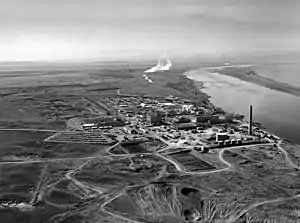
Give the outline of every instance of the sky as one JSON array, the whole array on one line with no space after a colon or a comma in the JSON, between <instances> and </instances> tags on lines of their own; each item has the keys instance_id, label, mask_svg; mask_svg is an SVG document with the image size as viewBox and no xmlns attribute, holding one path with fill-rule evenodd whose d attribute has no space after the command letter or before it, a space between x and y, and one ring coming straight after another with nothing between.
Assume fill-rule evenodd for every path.
<instances>
[{"instance_id":1,"label":"sky","mask_svg":"<svg viewBox=\"0 0 300 223\"><path fill-rule=\"evenodd\" d=\"M0 0L0 61L28 61L51 60L73 60L88 59L99 60L107 58L126 57L143 53L156 54L179 52L183 54L218 55L226 53L236 53L248 51L300 50L300 0L294 0L46 0Z\"/></svg>"}]
</instances>

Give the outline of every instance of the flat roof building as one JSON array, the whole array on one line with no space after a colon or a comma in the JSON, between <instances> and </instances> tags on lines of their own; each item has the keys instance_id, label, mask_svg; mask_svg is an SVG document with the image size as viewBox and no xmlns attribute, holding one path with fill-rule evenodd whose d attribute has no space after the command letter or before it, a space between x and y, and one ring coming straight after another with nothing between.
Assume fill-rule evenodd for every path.
<instances>
[{"instance_id":1,"label":"flat roof building","mask_svg":"<svg viewBox=\"0 0 300 223\"><path fill-rule=\"evenodd\" d=\"M220 141L224 141L229 139L229 135L228 137L227 133L217 133L216 136L216 142Z\"/></svg>"},{"instance_id":2,"label":"flat roof building","mask_svg":"<svg viewBox=\"0 0 300 223\"><path fill-rule=\"evenodd\" d=\"M163 119L163 114L160 112L154 111L156 112L148 112L146 117L147 121L148 122L154 124L158 124L162 123Z\"/></svg>"}]
</instances>

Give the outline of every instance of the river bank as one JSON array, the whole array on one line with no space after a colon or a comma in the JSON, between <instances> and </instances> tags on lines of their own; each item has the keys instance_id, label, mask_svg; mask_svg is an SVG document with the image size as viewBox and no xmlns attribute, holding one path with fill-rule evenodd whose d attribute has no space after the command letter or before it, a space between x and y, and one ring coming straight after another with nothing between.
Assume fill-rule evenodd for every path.
<instances>
[{"instance_id":1,"label":"river bank","mask_svg":"<svg viewBox=\"0 0 300 223\"><path fill-rule=\"evenodd\" d=\"M254 121L260 123L269 131L279 136L290 140L299 144L300 142L299 134L300 130L300 124L296 121L300 119L300 114L296 111L300 111L300 98L292 95L273 90L229 76L216 73L211 73L205 68L203 69L194 70L183 73L184 75L193 80L198 87L198 90L205 93L210 96L209 100L214 105L221 108L227 112L236 112L245 116L246 120L248 118L249 110L249 105L253 105L253 111Z\"/></svg>"},{"instance_id":2,"label":"river bank","mask_svg":"<svg viewBox=\"0 0 300 223\"><path fill-rule=\"evenodd\" d=\"M214 68L210 68L207 70L213 73L218 73L224 75L225 75L239 79L243 81L247 82L273 90L278 91L296 96L300 96L300 87L291 84L276 80L272 78L262 76L256 71L255 66L249 65L233 65L229 66L222 66Z\"/></svg>"}]
</instances>

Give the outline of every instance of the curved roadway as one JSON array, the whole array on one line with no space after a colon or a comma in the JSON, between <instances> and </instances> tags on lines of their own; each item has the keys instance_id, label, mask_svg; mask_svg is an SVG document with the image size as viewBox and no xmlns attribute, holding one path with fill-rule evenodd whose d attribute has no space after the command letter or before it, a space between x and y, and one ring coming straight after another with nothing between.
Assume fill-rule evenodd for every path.
<instances>
[{"instance_id":1,"label":"curved roadway","mask_svg":"<svg viewBox=\"0 0 300 223\"><path fill-rule=\"evenodd\" d=\"M291 166L293 168L300 170L300 167L293 162L290 158L288 153L285 149L281 147L281 145L283 142L281 139L277 144L277 148L283 153L286 159L287 164Z\"/></svg>"},{"instance_id":2,"label":"curved roadway","mask_svg":"<svg viewBox=\"0 0 300 223\"><path fill-rule=\"evenodd\" d=\"M161 150L154 153L153 154L165 160L174 165L177 170L182 173L192 175L200 175L220 172L229 170L233 166L223 158L224 151L229 150L237 149L243 147L249 148L254 147L258 145L245 145L233 147L224 148L220 150L218 156L220 161L228 167L216 170L198 171L187 171L183 165L175 160L161 154L159 153L169 149L173 149L175 145L168 145L166 148ZM99 195L103 193L102 191L96 188L82 183L76 180L74 177L75 172L79 170L84 166L90 162L95 159L103 156L99 155L97 156L81 158L71 158L74 159L89 159L81 165L75 169L67 173L65 177L70 180L76 185L81 188L85 191L89 191L91 190ZM234 222L246 213L251 210L263 204L279 202L299 198L300 194L287 198L279 198L265 201L250 205L250 206L238 214L235 218L230 220L228 223ZM138 222L105 210L105 206L115 199L123 195L127 188L125 188L114 196L100 205L100 209L104 212L112 216L123 220L137 223ZM281 147L282 141L281 139L276 145L280 152L284 154L286 161L290 166L299 170L299 166L294 163L290 158L286 150ZM67 159L48 159L44 160L35 160L8 162L0 162L0 164L18 164L22 163L45 162L49 162L54 161L65 160ZM107 149L108 156L121 157L130 157L136 154L112 154L108 151L120 143L120 142ZM0 131L20 130L23 131L43 131L52 132L52 130L25 129L0 129ZM273 143L258 144L261 146L269 145L273 145Z\"/></svg>"}]
</instances>

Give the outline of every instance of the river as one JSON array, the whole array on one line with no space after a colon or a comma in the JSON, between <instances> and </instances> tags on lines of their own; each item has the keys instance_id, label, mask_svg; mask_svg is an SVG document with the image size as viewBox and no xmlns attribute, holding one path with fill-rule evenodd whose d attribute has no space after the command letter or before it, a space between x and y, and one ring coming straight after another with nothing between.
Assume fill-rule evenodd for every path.
<instances>
[{"instance_id":1,"label":"river","mask_svg":"<svg viewBox=\"0 0 300 223\"><path fill-rule=\"evenodd\" d=\"M213 104L224 109L225 111L230 112L234 111L244 115L247 119L249 116L249 106L253 104L253 117L254 121L260 122L263 126L271 132L277 135L291 140L296 143L300 144L300 97L295 96L275 91L249 83L240 80L232 77L216 73L211 73L204 69L195 70L185 73L188 77L197 81L201 81L203 84L203 91L209 95Z\"/></svg>"}]
</instances>

